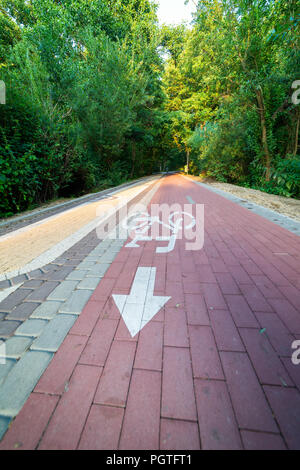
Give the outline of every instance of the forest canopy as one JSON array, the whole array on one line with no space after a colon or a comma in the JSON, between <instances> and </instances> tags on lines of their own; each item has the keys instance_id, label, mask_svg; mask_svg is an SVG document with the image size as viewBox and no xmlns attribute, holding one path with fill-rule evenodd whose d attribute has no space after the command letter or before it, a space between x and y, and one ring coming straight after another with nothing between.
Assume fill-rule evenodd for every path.
<instances>
[{"instance_id":1,"label":"forest canopy","mask_svg":"<svg viewBox=\"0 0 300 470\"><path fill-rule=\"evenodd\" d=\"M0 106L0 216L7 216L55 198L73 196L119 184L128 180L164 170L186 170L196 175L205 175L221 181L257 188L284 196L300 197L299 112L299 3L295 0L203 0L197 2L197 11L191 25L168 26L158 24L156 2L146 0L0 0L0 78L6 85L6 104Z\"/></svg>"}]
</instances>

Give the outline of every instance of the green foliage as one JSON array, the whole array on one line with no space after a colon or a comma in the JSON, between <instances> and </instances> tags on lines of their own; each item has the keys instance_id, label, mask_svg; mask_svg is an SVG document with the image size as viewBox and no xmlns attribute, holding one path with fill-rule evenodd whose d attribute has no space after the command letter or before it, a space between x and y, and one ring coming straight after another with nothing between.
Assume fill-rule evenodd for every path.
<instances>
[{"instance_id":1,"label":"green foliage","mask_svg":"<svg viewBox=\"0 0 300 470\"><path fill-rule=\"evenodd\" d=\"M0 11L0 79L5 81L7 92L7 104L0 107L0 216L25 210L32 205L57 197L79 195L94 189L120 184L126 180L159 170L161 163L157 157L163 147L168 149L168 141L173 142L166 129L162 130L158 118L164 97L161 88L162 59L159 54L160 34L156 20L154 5L147 0L67 0L61 3L54 0L32 1L18 0L2 0ZM161 135L163 143L154 139Z\"/></svg>"},{"instance_id":2,"label":"green foliage","mask_svg":"<svg viewBox=\"0 0 300 470\"><path fill-rule=\"evenodd\" d=\"M258 188L286 196L299 197L299 160L298 147L300 111L291 100L292 84L300 67L299 42L299 10L297 0L200 0L193 26L158 26L155 2L148 0L0 0L0 80L4 80L7 89L6 106L0 105L0 217L24 210L31 206L61 196L67 197L120 184L127 180L155 172L182 168L189 160L189 170L196 175L202 172L219 180Z\"/></svg>"},{"instance_id":3,"label":"green foliage","mask_svg":"<svg viewBox=\"0 0 300 470\"><path fill-rule=\"evenodd\" d=\"M164 78L164 86L167 96L166 109L171 113L173 124L172 132L174 141L190 155L190 172L197 174L202 172L221 181L250 186L286 196L299 197L299 182L297 174L300 157L298 151L300 111L291 99L292 83L298 78L295 74L300 67L299 40L299 3L295 0L274 0L267 2L260 0L200 0L194 26L186 32L184 47L174 61L172 57L168 61Z\"/></svg>"},{"instance_id":4,"label":"green foliage","mask_svg":"<svg viewBox=\"0 0 300 470\"><path fill-rule=\"evenodd\" d=\"M271 184L273 184L272 190L270 192L281 195L289 197L296 197L300 198L300 158L287 157L286 159L279 159L277 163L272 172Z\"/></svg>"}]
</instances>

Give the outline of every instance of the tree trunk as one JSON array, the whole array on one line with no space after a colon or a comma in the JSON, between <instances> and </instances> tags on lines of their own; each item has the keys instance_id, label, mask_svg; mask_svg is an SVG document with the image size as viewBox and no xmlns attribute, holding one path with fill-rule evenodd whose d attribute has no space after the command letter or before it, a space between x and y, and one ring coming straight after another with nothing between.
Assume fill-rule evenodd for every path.
<instances>
[{"instance_id":1,"label":"tree trunk","mask_svg":"<svg viewBox=\"0 0 300 470\"><path fill-rule=\"evenodd\" d=\"M264 153L266 169L266 174L265 176L267 181L271 180L270 179L271 169L271 158L268 146L267 137L267 132L265 112L265 108L262 90L261 88L257 88L256 91L256 95L258 106L258 111L260 116L261 126L261 130L262 134L261 135L262 145Z\"/></svg>"},{"instance_id":2,"label":"tree trunk","mask_svg":"<svg viewBox=\"0 0 300 470\"><path fill-rule=\"evenodd\" d=\"M298 147L299 129L300 113L298 109L297 112L297 119L296 126L295 141L293 155L295 156L297 155Z\"/></svg>"},{"instance_id":3,"label":"tree trunk","mask_svg":"<svg viewBox=\"0 0 300 470\"><path fill-rule=\"evenodd\" d=\"M187 156L187 174L189 174L190 164L190 150L188 149L186 150Z\"/></svg>"},{"instance_id":4,"label":"tree trunk","mask_svg":"<svg viewBox=\"0 0 300 470\"><path fill-rule=\"evenodd\" d=\"M133 178L135 169L136 153L136 145L135 141L132 141L132 165L131 178Z\"/></svg>"}]
</instances>

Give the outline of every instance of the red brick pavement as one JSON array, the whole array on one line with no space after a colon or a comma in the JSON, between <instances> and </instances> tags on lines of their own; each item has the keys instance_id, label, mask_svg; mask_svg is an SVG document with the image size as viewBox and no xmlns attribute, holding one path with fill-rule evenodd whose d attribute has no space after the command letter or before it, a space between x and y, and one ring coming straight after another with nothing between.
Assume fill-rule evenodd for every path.
<instances>
[{"instance_id":1,"label":"red brick pavement","mask_svg":"<svg viewBox=\"0 0 300 470\"><path fill-rule=\"evenodd\" d=\"M177 240L174 251L168 254L157 254L155 250L162 242L142 242L140 248L123 248L102 280L0 445L0 449L189 449L300 449L300 367L291 363L291 343L300 336L300 295L299 288L300 266L300 238L240 206L175 174L164 180L152 203L187 203L187 194L197 203L205 205L205 243L202 251L185 251L185 240ZM172 296L165 306L135 338L131 337L112 298L111 294L129 294L137 268L153 266L157 269L154 295Z\"/></svg>"}]
</instances>

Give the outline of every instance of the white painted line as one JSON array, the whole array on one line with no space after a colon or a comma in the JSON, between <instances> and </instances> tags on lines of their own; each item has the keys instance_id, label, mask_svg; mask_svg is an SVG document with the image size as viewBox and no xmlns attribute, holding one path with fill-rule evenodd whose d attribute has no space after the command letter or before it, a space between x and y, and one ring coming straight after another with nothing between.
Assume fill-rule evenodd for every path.
<instances>
[{"instance_id":1,"label":"white painted line","mask_svg":"<svg viewBox=\"0 0 300 470\"><path fill-rule=\"evenodd\" d=\"M300 221L270 209L264 206L259 205L249 200L244 199L226 191L212 186L208 184L193 180L183 174L182 177L191 182L231 201L246 209L283 228L296 235L300 236Z\"/></svg>"},{"instance_id":2,"label":"white painted line","mask_svg":"<svg viewBox=\"0 0 300 470\"><path fill-rule=\"evenodd\" d=\"M21 268L8 273L0 274L0 281L10 279L14 277L40 268L53 261L78 242L92 231L98 227L100 223L104 224L107 219L111 216L111 212L103 217L98 217L59 243L49 249ZM152 182L144 185L135 193L122 200L122 202L116 206L112 212L119 211L129 203L131 199L135 198L149 186ZM161 182L160 178L152 189L145 196L142 201L151 200Z\"/></svg>"},{"instance_id":3,"label":"white painted line","mask_svg":"<svg viewBox=\"0 0 300 470\"><path fill-rule=\"evenodd\" d=\"M109 193L105 198L99 199L89 200L69 209L63 211L56 214L50 215L50 216L36 222L30 224L8 233L0 236L0 243L9 239L13 237L18 234L25 233L33 228L44 224L50 221L58 218L89 204L93 204L97 202L101 203L110 201L113 195L129 189L133 188L139 184L137 183L124 188L120 188L113 191ZM143 186L143 190L147 188L153 181L152 179L150 182L146 182ZM115 196L116 200L122 197L120 196ZM39 215L38 211L35 215Z\"/></svg>"},{"instance_id":4,"label":"white painted line","mask_svg":"<svg viewBox=\"0 0 300 470\"><path fill-rule=\"evenodd\" d=\"M171 298L167 296L154 296L154 289L156 272L156 268L146 267L142 267L137 269L134 281L129 295L113 295L114 300L129 331L132 337L136 336L139 331L152 319Z\"/></svg>"}]
</instances>

